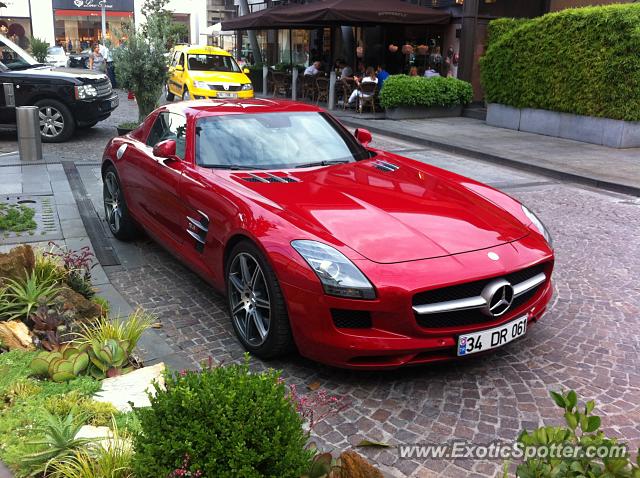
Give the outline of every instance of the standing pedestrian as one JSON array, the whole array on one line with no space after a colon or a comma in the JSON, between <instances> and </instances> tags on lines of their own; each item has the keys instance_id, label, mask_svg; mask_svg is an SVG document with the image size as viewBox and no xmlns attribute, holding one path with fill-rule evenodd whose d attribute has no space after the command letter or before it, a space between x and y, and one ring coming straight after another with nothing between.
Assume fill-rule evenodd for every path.
<instances>
[{"instance_id":1,"label":"standing pedestrian","mask_svg":"<svg viewBox=\"0 0 640 478\"><path fill-rule=\"evenodd\" d=\"M98 71L106 73L106 63L105 58L100 51L100 46L97 42L93 47L93 49L89 57L89 69L94 71Z\"/></svg>"}]
</instances>

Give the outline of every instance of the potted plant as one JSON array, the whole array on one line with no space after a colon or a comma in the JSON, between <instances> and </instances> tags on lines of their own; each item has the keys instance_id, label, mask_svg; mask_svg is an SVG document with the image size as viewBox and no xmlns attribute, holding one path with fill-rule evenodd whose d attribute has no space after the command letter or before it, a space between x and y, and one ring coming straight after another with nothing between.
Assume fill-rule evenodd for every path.
<instances>
[{"instance_id":1,"label":"potted plant","mask_svg":"<svg viewBox=\"0 0 640 478\"><path fill-rule=\"evenodd\" d=\"M118 124L116 127L118 133L118 137L129 133L138 127L140 123L136 122L125 122Z\"/></svg>"}]
</instances>

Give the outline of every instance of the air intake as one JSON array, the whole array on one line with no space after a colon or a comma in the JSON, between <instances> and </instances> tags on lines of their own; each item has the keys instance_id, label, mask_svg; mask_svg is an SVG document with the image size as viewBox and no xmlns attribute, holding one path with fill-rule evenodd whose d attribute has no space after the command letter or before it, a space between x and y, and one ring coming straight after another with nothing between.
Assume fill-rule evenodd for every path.
<instances>
[{"instance_id":1,"label":"air intake","mask_svg":"<svg viewBox=\"0 0 640 478\"><path fill-rule=\"evenodd\" d=\"M270 173L261 173L257 174L249 173L245 176L236 176L236 180L237 179L247 182L258 183L292 183L299 182L299 180L290 176L278 175Z\"/></svg>"},{"instance_id":2,"label":"air intake","mask_svg":"<svg viewBox=\"0 0 640 478\"><path fill-rule=\"evenodd\" d=\"M399 166L396 165L385 161L380 160L376 160L371 164L377 169L387 172L391 172L395 171L399 169Z\"/></svg>"}]
</instances>

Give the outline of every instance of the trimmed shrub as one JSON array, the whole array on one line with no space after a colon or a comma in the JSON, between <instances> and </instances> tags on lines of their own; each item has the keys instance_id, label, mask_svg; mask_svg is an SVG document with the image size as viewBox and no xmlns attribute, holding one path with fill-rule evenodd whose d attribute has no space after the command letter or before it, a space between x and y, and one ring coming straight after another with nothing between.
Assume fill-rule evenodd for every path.
<instances>
[{"instance_id":1,"label":"trimmed shrub","mask_svg":"<svg viewBox=\"0 0 640 478\"><path fill-rule=\"evenodd\" d=\"M502 20L491 22L489 47L481 62L481 78L487 102L504 104L519 108L534 108L631 121L640 121L640 8L637 4L571 9L520 22Z\"/></svg>"},{"instance_id":2,"label":"trimmed shrub","mask_svg":"<svg viewBox=\"0 0 640 478\"><path fill-rule=\"evenodd\" d=\"M243 364L205 369L201 372L184 372L166 377L166 392L156 386L156 396L151 398L151 407L135 410L140 422L142 432L135 437L134 470L139 478L166 477L184 464L184 457L189 456L189 471L200 471L205 477L228 478L235 477L254 478L263 477L296 478L309 468L313 452L305 449L307 437L302 428L302 420L286 394L285 384L280 381L278 372L249 373L248 361Z\"/></svg>"},{"instance_id":3,"label":"trimmed shrub","mask_svg":"<svg viewBox=\"0 0 640 478\"><path fill-rule=\"evenodd\" d=\"M488 26L487 39L487 47L491 46L492 44L496 42L506 34L510 33L519 27L530 22L531 20L527 18L508 18L501 18L491 21Z\"/></svg>"},{"instance_id":4,"label":"trimmed shrub","mask_svg":"<svg viewBox=\"0 0 640 478\"><path fill-rule=\"evenodd\" d=\"M389 108L403 106L423 106L427 107L436 106L448 107L471 102L473 93L471 85L466 82L453 78L433 77L429 78L423 77L415 77L404 75L391 75L385 82L380 94L380 103L383 108Z\"/></svg>"}]
</instances>

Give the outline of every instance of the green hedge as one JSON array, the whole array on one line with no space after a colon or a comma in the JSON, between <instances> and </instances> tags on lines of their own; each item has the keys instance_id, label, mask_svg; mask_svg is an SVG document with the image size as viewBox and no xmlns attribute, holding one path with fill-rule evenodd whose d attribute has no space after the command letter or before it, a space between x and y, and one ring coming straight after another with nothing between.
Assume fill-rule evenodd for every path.
<instances>
[{"instance_id":1,"label":"green hedge","mask_svg":"<svg viewBox=\"0 0 640 478\"><path fill-rule=\"evenodd\" d=\"M534 108L632 121L640 121L640 4L627 4L564 10L527 21L498 20L491 23L489 44L486 54L481 60L481 77L487 102L505 104L520 108Z\"/></svg>"},{"instance_id":2,"label":"green hedge","mask_svg":"<svg viewBox=\"0 0 640 478\"><path fill-rule=\"evenodd\" d=\"M413 77L405 75L393 75L386 80L380 94L380 103L383 108L389 108L403 106L442 106L446 107L469 103L472 98L473 93L471 85L466 82L453 78L434 77L430 78L422 77Z\"/></svg>"},{"instance_id":3,"label":"green hedge","mask_svg":"<svg viewBox=\"0 0 640 478\"><path fill-rule=\"evenodd\" d=\"M488 32L487 47L499 40L502 36L531 21L529 18L500 18L490 22L488 28Z\"/></svg>"}]
</instances>

